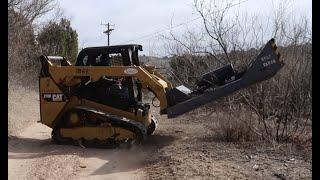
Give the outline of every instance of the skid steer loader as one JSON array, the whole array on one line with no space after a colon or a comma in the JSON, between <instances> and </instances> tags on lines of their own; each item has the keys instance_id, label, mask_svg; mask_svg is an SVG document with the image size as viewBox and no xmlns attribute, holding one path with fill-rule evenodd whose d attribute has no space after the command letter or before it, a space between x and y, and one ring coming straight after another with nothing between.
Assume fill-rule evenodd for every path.
<instances>
[{"instance_id":1,"label":"skid steer loader","mask_svg":"<svg viewBox=\"0 0 320 180\"><path fill-rule=\"evenodd\" d=\"M205 74L196 82L197 88L192 91L184 86L173 87L171 83L152 66L141 66L138 57L138 51L142 51L142 46L136 44L113 46L91 47L81 50L74 66L63 57L41 55L40 59L42 67L39 78L40 110L41 122L52 129L52 139L59 144L73 144L80 141L83 146L106 147L116 147L124 143L139 142L154 132L157 126L157 120L150 112L150 105L143 102L142 93L144 89L151 91L160 102L160 114L167 114L168 118L173 118L219 98L230 94L240 89L267 79L275 75L285 65L280 60L280 55L272 38L265 46L257 57L251 61L246 70L238 73L231 64Z\"/></svg>"}]
</instances>

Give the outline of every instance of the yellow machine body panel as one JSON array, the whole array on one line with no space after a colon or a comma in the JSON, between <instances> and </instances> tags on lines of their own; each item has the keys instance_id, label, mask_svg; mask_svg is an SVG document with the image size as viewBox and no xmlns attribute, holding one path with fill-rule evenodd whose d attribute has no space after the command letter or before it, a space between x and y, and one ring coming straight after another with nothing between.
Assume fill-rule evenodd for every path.
<instances>
[{"instance_id":1,"label":"yellow machine body panel","mask_svg":"<svg viewBox=\"0 0 320 180\"><path fill-rule=\"evenodd\" d=\"M40 106L41 122L46 125L50 127L52 127L53 123L57 117L60 112L66 111L71 108L78 106L90 107L96 109L115 115L133 120L140 122L146 126L150 124L151 122L151 113L146 114L148 115L142 116L144 115L137 113L136 115L134 112L130 112L115 108L102 104L92 101L85 99L80 99L76 97L73 97L68 100L64 102L61 101L57 102L49 102L44 99L44 95L49 94L62 94L58 87L56 87L55 90L51 91L47 91L47 89L43 88L42 95L40 99ZM49 82L54 84L51 79L52 78L45 78L39 81L42 82ZM48 92L53 92L51 93L46 93Z\"/></svg>"},{"instance_id":2,"label":"yellow machine body panel","mask_svg":"<svg viewBox=\"0 0 320 180\"><path fill-rule=\"evenodd\" d=\"M42 77L44 78L40 78L40 85L39 83L40 89L40 108L41 122L46 125L50 127L52 127L52 123L65 106L67 103L64 98L63 94L61 91L50 77Z\"/></svg>"},{"instance_id":3,"label":"yellow machine body panel","mask_svg":"<svg viewBox=\"0 0 320 180\"><path fill-rule=\"evenodd\" d=\"M160 106L161 110L167 108L167 101L165 91L166 88L172 87L171 82L169 85L167 80L163 77L159 77L155 74L151 74L150 72L139 66L135 67L134 66L130 67L120 66L105 67L99 66L57 66L51 65L53 66L49 66L49 71L54 80L58 84L62 83L65 84L70 84L78 79L86 76L90 77L90 81L93 82L98 81L102 76L123 77L130 77L138 79L142 83L142 88L147 89L147 88L152 89L156 96L160 102Z\"/></svg>"}]
</instances>

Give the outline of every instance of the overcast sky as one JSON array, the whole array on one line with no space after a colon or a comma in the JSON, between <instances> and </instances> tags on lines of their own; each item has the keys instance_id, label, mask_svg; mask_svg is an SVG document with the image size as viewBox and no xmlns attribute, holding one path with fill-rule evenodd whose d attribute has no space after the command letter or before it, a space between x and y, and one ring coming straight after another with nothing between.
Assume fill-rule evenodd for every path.
<instances>
[{"instance_id":1,"label":"overcast sky","mask_svg":"<svg viewBox=\"0 0 320 180\"><path fill-rule=\"evenodd\" d=\"M114 45L115 44L134 43L144 45L144 51L141 53L148 55L151 53L152 45L157 39L151 34L167 29L170 25L172 18L173 20L173 25L189 21L197 17L198 17L192 5L194 0L75 0L59 0L59 3L65 16L70 18L72 27L75 28L79 36L79 46L82 47L106 45L107 43L107 36L101 32L106 28L99 24L109 22L116 25L112 27L116 30L112 31L110 43ZM250 12L269 12L272 8L271 0L246 0L242 5L242 10ZM299 15L303 14L311 19L311 0L294 0L293 5L294 13ZM201 19L189 23L196 28L201 26ZM275 4L276 3L282 0L274 0Z\"/></svg>"}]
</instances>

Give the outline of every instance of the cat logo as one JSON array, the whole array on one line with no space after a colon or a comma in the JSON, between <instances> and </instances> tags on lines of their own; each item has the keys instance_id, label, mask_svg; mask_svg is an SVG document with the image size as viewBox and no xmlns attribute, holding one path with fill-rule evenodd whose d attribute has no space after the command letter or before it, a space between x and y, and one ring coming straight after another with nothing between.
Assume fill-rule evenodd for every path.
<instances>
[{"instance_id":1,"label":"cat logo","mask_svg":"<svg viewBox=\"0 0 320 180\"><path fill-rule=\"evenodd\" d=\"M43 96L42 96L44 100L51 102L62 102L66 101L66 99L64 95L65 94L59 93L43 93Z\"/></svg>"}]
</instances>

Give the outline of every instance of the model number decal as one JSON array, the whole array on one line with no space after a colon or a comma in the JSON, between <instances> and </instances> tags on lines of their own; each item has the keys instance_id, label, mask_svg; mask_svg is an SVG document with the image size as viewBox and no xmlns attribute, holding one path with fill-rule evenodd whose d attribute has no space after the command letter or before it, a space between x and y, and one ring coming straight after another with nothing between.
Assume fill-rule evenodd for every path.
<instances>
[{"instance_id":1,"label":"model number decal","mask_svg":"<svg viewBox=\"0 0 320 180\"><path fill-rule=\"evenodd\" d=\"M265 61L270 59L271 57L270 53L269 55L267 55L263 57L261 57L261 61Z\"/></svg>"},{"instance_id":2,"label":"model number decal","mask_svg":"<svg viewBox=\"0 0 320 180\"><path fill-rule=\"evenodd\" d=\"M65 98L64 94L60 93L43 93L42 96L44 100L51 102L62 102L66 101L66 96Z\"/></svg>"},{"instance_id":3,"label":"model number decal","mask_svg":"<svg viewBox=\"0 0 320 180\"><path fill-rule=\"evenodd\" d=\"M271 65L277 62L276 61L274 58L273 60L271 60L267 62L263 63L263 67L266 67Z\"/></svg>"},{"instance_id":4,"label":"model number decal","mask_svg":"<svg viewBox=\"0 0 320 180\"><path fill-rule=\"evenodd\" d=\"M124 73L130 75L137 74L138 72L138 70L134 68L128 68L124 70Z\"/></svg>"},{"instance_id":5,"label":"model number decal","mask_svg":"<svg viewBox=\"0 0 320 180\"><path fill-rule=\"evenodd\" d=\"M77 68L76 70L76 74L87 75L89 73L88 70L89 69L81 68Z\"/></svg>"}]
</instances>

